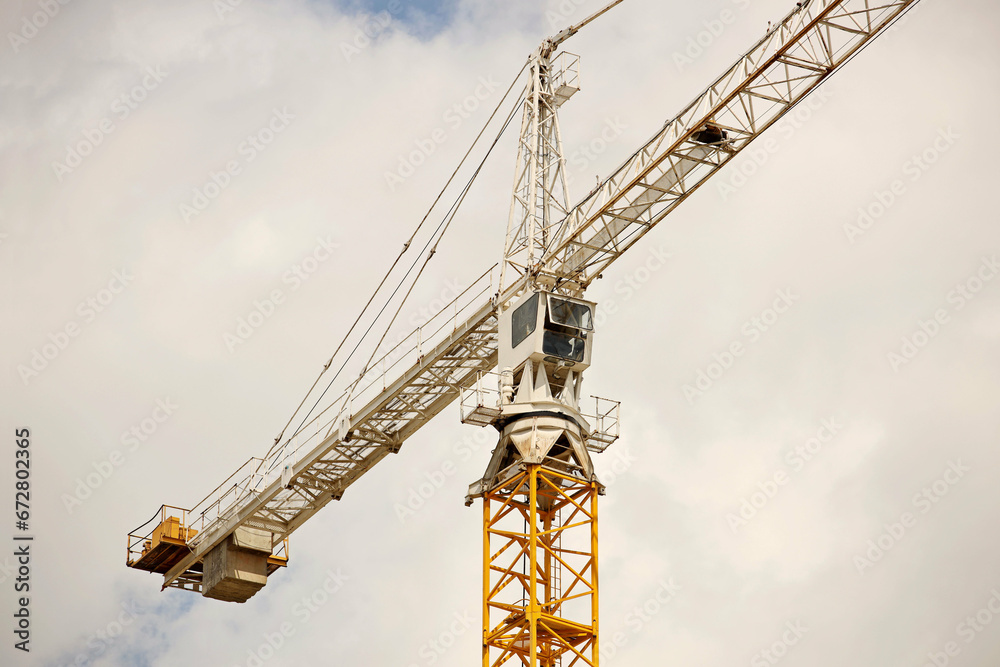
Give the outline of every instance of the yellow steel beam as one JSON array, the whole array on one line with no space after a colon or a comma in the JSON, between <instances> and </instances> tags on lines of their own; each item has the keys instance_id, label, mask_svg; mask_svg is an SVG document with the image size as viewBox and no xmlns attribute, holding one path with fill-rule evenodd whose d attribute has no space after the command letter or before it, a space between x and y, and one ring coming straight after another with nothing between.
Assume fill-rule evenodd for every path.
<instances>
[{"instance_id":1,"label":"yellow steel beam","mask_svg":"<svg viewBox=\"0 0 1000 667\"><path fill-rule=\"evenodd\" d=\"M483 667L500 667L513 664L529 667L554 667L563 655L572 660L565 666L580 665L597 666L599 661L597 566L597 508L598 486L536 464L529 464L522 475L483 495ZM570 509L569 516L562 518L561 509ZM513 544L521 545L521 549L511 550ZM504 565L495 564L502 556ZM527 525L510 526L523 521ZM566 545L563 540L575 540Z\"/></svg>"}]
</instances>

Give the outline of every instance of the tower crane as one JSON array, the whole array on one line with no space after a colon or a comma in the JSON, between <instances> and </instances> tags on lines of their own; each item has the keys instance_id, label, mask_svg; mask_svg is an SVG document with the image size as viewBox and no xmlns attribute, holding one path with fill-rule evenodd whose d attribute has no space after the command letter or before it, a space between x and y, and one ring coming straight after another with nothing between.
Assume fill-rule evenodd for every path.
<instances>
[{"instance_id":1,"label":"tower crane","mask_svg":"<svg viewBox=\"0 0 1000 667\"><path fill-rule=\"evenodd\" d=\"M622 0L617 0L579 23L543 41L526 62L527 85L508 121L521 109L518 154L502 259L430 321L408 335L379 359L372 357L359 374L331 395L317 380L293 417L300 425L284 429L263 457L253 457L191 509L163 505L152 519L128 536L127 566L163 575L163 586L192 591L214 599L245 602L266 584L268 576L288 564L288 537L437 415L458 399L463 423L495 427L499 439L482 477L470 485L465 504L483 501L483 617L482 658L484 667L514 664L549 666L598 665L598 497L605 492L590 458L610 446L619 436L618 402L597 398L593 415L584 413L581 381L594 353L595 303L584 298L587 289L609 266L747 146L915 4L917 0L807 0L799 3L752 47L579 202L570 206L559 122L559 109L579 90L579 57L559 49L564 41Z\"/></svg>"}]
</instances>

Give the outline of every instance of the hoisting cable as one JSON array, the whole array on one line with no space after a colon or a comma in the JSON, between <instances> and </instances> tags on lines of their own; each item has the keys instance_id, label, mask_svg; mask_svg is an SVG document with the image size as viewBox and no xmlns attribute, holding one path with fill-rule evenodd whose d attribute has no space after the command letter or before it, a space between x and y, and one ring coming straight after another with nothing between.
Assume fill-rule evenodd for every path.
<instances>
[{"instance_id":1,"label":"hoisting cable","mask_svg":"<svg viewBox=\"0 0 1000 667\"><path fill-rule=\"evenodd\" d=\"M436 252L437 248L454 219L456 214L492 151L516 114L522 100L520 98L506 120L500 132L494 140L483 159L463 189L461 195L452 206L442 222L444 227L424 261L406 294L401 301L397 309L364 367L362 373L366 372L385 339L392 325L398 316L427 265Z\"/></svg>"},{"instance_id":2,"label":"hoisting cable","mask_svg":"<svg viewBox=\"0 0 1000 667\"><path fill-rule=\"evenodd\" d=\"M492 113L431 205L368 301L341 341L292 415L275 440L272 450L277 446L287 429L317 386L319 381L331 365L385 284L387 280L445 192L500 109L528 65L527 61L515 77ZM382 309L374 319L346 359L337 371L327 387L294 433L298 434L320 401L355 353L385 309L384 305ZM487 153L488 156L513 117L513 112L504 124ZM386 304L391 300L406 279L406 275L393 292ZM520 100L514 106L515 112L520 106ZM483 167L481 163L475 174Z\"/></svg>"},{"instance_id":3,"label":"hoisting cable","mask_svg":"<svg viewBox=\"0 0 1000 667\"><path fill-rule=\"evenodd\" d=\"M293 436L298 434L320 402L357 350L364 339L373 328L417 264L436 236L441 233L419 271L378 343L360 375L367 371L368 366L374 357L416 283L430 259L436 251L437 246L454 217L458 207L463 201L476 177L480 172L489 156L520 107L523 95L514 106L484 157L470 179L464 187L460 196L452 205L402 279L389 297L354 348L302 421Z\"/></svg>"}]
</instances>

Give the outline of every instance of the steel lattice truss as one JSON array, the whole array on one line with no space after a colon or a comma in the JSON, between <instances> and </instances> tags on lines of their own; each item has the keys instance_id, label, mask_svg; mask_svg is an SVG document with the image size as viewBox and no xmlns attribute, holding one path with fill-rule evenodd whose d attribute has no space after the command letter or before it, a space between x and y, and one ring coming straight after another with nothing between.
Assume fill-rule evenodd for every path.
<instances>
[{"instance_id":1,"label":"steel lattice truss","mask_svg":"<svg viewBox=\"0 0 1000 667\"><path fill-rule=\"evenodd\" d=\"M599 661L597 536L598 484L539 465L524 465L519 475L484 496L484 549L483 666L496 667L509 664L593 667Z\"/></svg>"},{"instance_id":2,"label":"steel lattice truss","mask_svg":"<svg viewBox=\"0 0 1000 667\"><path fill-rule=\"evenodd\" d=\"M558 281L585 288L624 252L716 172L917 0L815 0L803 4L770 30L763 39L630 158L567 216L560 237L547 251L542 272ZM723 130L727 138L706 143L702 131L713 128Z\"/></svg>"},{"instance_id":3,"label":"steel lattice truss","mask_svg":"<svg viewBox=\"0 0 1000 667\"><path fill-rule=\"evenodd\" d=\"M579 292L697 188L917 0L815 0L803 2L732 67L557 224L538 269L561 289ZM283 443L263 459L253 458L191 511L183 523L199 531L187 544L192 551L164 575L164 586L200 590L202 557L242 524L273 532L275 546L329 502L342 496L344 490L458 397L460 390L497 364L497 308L529 285L534 276L522 274L511 285L454 318L454 328L427 353L405 357L402 370L390 379L383 367L380 386L367 385L373 397L359 410L353 409L350 391L344 404L331 403L310 425L314 427L304 443ZM536 202L539 183L553 191L562 182L558 159L532 175L519 160L520 185L535 188ZM546 151L558 150L558 133L554 112L550 125L529 131ZM723 131L726 137L706 142L704 130Z\"/></svg>"},{"instance_id":4,"label":"steel lattice truss","mask_svg":"<svg viewBox=\"0 0 1000 667\"><path fill-rule=\"evenodd\" d=\"M531 271L542 257L559 224L569 212L567 183L557 111L560 100L554 87L557 76L561 81L564 74L557 63L550 62L548 55L540 52L533 56L528 87L524 99L513 190L500 279L501 290Z\"/></svg>"},{"instance_id":5,"label":"steel lattice truss","mask_svg":"<svg viewBox=\"0 0 1000 667\"><path fill-rule=\"evenodd\" d=\"M213 517L212 506L202 510L201 525L196 518L190 523L201 531L191 542L192 553L165 575L165 585L199 591L201 584L200 559L240 525L271 531L276 545L332 500L340 498L346 488L390 453L398 452L403 442L453 401L461 389L474 383L477 375L497 366L497 323L492 306L488 301L469 319L360 410L341 419L331 420L326 435L319 444L295 463L286 483L279 476L264 486L259 481L268 479L268 471L262 468L268 459L252 459L248 466L258 471L242 478L240 472L233 476L235 498L227 501L224 495L216 494L212 505L227 508Z\"/></svg>"}]
</instances>

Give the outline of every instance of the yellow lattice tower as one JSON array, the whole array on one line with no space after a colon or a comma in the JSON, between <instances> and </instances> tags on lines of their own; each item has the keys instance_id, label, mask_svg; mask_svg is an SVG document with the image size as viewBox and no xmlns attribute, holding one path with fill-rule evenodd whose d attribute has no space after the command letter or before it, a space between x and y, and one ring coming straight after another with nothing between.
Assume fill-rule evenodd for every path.
<instances>
[{"instance_id":1,"label":"yellow lattice tower","mask_svg":"<svg viewBox=\"0 0 1000 667\"><path fill-rule=\"evenodd\" d=\"M597 503L599 483L538 464L526 464L518 476L484 494L484 550L483 667L517 664L532 667L598 666L598 540Z\"/></svg>"}]
</instances>

